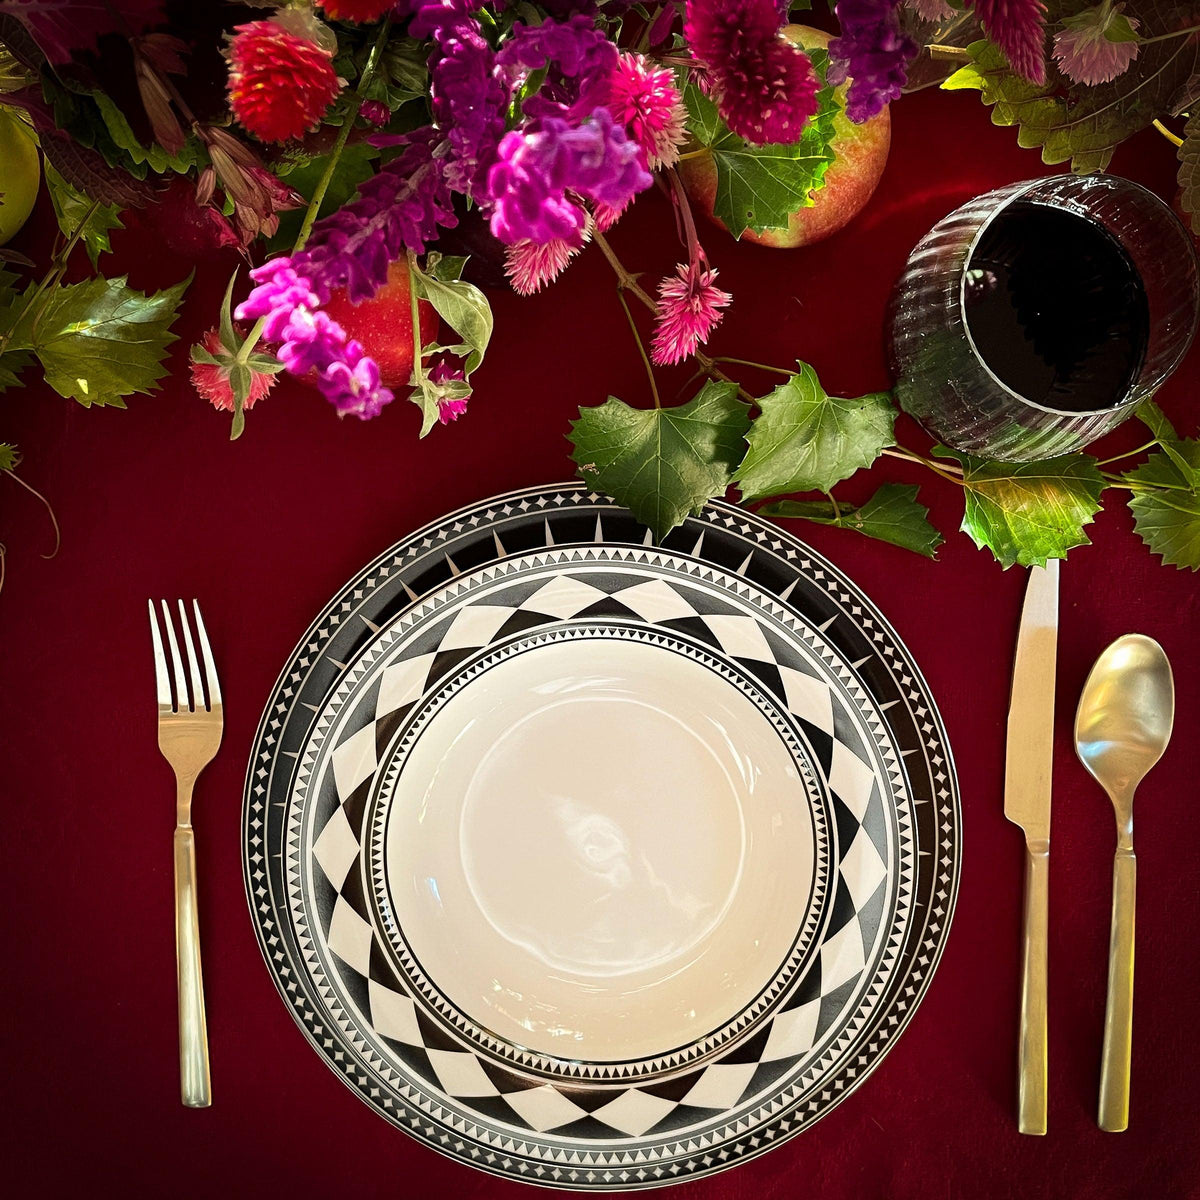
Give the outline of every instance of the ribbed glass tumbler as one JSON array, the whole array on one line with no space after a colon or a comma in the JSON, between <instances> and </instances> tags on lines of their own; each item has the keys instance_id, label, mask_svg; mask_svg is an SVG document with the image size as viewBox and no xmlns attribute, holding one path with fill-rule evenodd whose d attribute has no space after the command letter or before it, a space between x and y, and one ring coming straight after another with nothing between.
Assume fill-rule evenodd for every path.
<instances>
[{"instance_id":1,"label":"ribbed glass tumbler","mask_svg":"<svg viewBox=\"0 0 1200 1200\"><path fill-rule=\"evenodd\" d=\"M890 356L897 400L931 435L954 449L1006 461L1025 462L1075 451L1114 429L1159 387L1189 350L1200 313L1200 273L1191 235L1161 199L1135 183L1116 176L1097 174L1088 176L1060 175L1015 184L978 196L938 222L913 251L893 293L890 314ZM1127 382L1109 377L1111 393L1103 407L1054 407L1054 394L1033 398L1012 387L1012 374L993 349L990 364L973 335L967 302L983 271L974 259L990 229L1004 215L1018 233L1022 225L1013 219L1013 207L1056 222L1070 234L1071 217L1090 223L1090 235L1119 256L1128 270L1138 305L1140 363L1131 358ZM1007 250L1012 256L1033 255L1025 275L1046 269L1050 256L1057 254L1053 278L1094 265L1071 258L1073 240L1022 246L1019 237ZM1111 305L1114 330L1131 321L1122 300ZM1054 325L1057 289L1050 287L1044 302L1052 308L1038 316ZM1106 300L1092 321L1107 319ZM1105 341L1101 337L1097 362L1104 362ZM1059 313L1069 329L1072 315Z\"/></svg>"}]
</instances>

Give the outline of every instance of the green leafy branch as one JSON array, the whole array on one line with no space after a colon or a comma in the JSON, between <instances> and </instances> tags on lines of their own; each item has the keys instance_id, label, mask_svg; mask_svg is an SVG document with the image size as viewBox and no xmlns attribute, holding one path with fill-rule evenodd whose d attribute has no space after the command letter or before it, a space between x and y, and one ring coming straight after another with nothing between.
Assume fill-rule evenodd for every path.
<instances>
[{"instance_id":1,"label":"green leafy branch","mask_svg":"<svg viewBox=\"0 0 1200 1200\"><path fill-rule=\"evenodd\" d=\"M1127 490L1138 534L1168 564L1200 570L1200 441L1181 439L1156 405L1146 401L1138 411L1152 438L1122 459L1153 451L1142 464L1122 471L1103 470L1119 459L1101 462L1082 452L1021 464L995 462L937 447L932 458L895 443L895 407L886 392L848 398L828 394L808 363L792 369L740 359L712 357L701 351L694 356L707 381L693 399L679 406L663 407L650 371L654 408L638 409L611 395L602 406L582 409L570 432L574 460L587 483L624 503L660 537L736 484L745 503L756 503L765 515L839 526L934 558L942 540L914 486L885 482L866 502L854 506L834 497L833 487L887 456L918 464L963 492L961 529L1003 565L1042 565L1089 541L1086 532L1109 488ZM628 294L656 313L656 303L623 266L602 234L594 237L616 274L622 306ZM782 383L758 397L727 374L724 366L741 366L783 376ZM820 498L790 499L795 493L819 493ZM630 324L645 360L640 335L630 315Z\"/></svg>"}]
</instances>

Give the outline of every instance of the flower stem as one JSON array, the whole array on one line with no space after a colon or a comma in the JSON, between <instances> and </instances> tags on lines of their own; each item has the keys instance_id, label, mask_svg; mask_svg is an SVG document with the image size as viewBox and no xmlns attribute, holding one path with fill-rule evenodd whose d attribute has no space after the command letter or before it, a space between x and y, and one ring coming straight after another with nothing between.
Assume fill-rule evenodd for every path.
<instances>
[{"instance_id":1,"label":"flower stem","mask_svg":"<svg viewBox=\"0 0 1200 1200\"><path fill-rule=\"evenodd\" d=\"M726 356L717 356L712 359L713 362L745 366L790 377L796 373L791 370L750 360Z\"/></svg>"},{"instance_id":2,"label":"flower stem","mask_svg":"<svg viewBox=\"0 0 1200 1200\"><path fill-rule=\"evenodd\" d=\"M39 500L46 509L53 527L55 536L55 546L51 554L41 555L45 559L51 559L56 556L61 545L61 532L53 509L48 500L36 489L22 479L13 471L6 468L3 472Z\"/></svg>"},{"instance_id":3,"label":"flower stem","mask_svg":"<svg viewBox=\"0 0 1200 1200\"><path fill-rule=\"evenodd\" d=\"M362 105L366 89L374 77L378 61L390 29L390 18L383 21L357 86L349 108L329 155L329 160L310 201L293 248L293 254L302 249L307 241L349 136Z\"/></svg>"},{"instance_id":4,"label":"flower stem","mask_svg":"<svg viewBox=\"0 0 1200 1200\"><path fill-rule=\"evenodd\" d=\"M1183 146L1183 139L1178 136L1168 129L1165 126L1160 120L1156 119L1151 124L1170 142L1177 147Z\"/></svg>"},{"instance_id":5,"label":"flower stem","mask_svg":"<svg viewBox=\"0 0 1200 1200\"><path fill-rule=\"evenodd\" d=\"M618 287L617 295L622 308L625 313L640 355L646 370L649 381L655 409L661 409L661 402L652 366L626 299L623 288Z\"/></svg>"},{"instance_id":6,"label":"flower stem","mask_svg":"<svg viewBox=\"0 0 1200 1200\"><path fill-rule=\"evenodd\" d=\"M966 49L954 46L941 44L929 44L926 48L929 52L932 59L946 61L969 61L970 55Z\"/></svg>"},{"instance_id":7,"label":"flower stem","mask_svg":"<svg viewBox=\"0 0 1200 1200\"><path fill-rule=\"evenodd\" d=\"M1143 45L1156 43L1190 35L1200 31L1200 24L1178 30L1151 37L1138 37L1138 44Z\"/></svg>"},{"instance_id":8,"label":"flower stem","mask_svg":"<svg viewBox=\"0 0 1200 1200\"><path fill-rule=\"evenodd\" d=\"M1135 449L1119 454L1098 462L1096 466L1105 466L1122 459L1129 458L1149 450L1160 444L1157 439L1152 439L1151 441Z\"/></svg>"},{"instance_id":9,"label":"flower stem","mask_svg":"<svg viewBox=\"0 0 1200 1200\"><path fill-rule=\"evenodd\" d=\"M425 374L423 364L423 348L421 343L420 328L419 298L415 284L418 268L414 251L406 250L409 273L409 284L413 350L413 386L424 391Z\"/></svg>"},{"instance_id":10,"label":"flower stem","mask_svg":"<svg viewBox=\"0 0 1200 1200\"><path fill-rule=\"evenodd\" d=\"M617 277L619 287L624 291L628 291L643 303L656 316L659 308L653 298L641 288L634 276L630 274L617 257L607 239L599 230L594 230L593 239L601 250Z\"/></svg>"}]
</instances>

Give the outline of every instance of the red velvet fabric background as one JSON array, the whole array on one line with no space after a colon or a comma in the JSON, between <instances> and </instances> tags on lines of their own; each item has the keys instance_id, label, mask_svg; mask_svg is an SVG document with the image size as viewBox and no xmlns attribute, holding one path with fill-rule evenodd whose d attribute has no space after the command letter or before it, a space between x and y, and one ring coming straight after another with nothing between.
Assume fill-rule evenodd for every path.
<instances>
[{"instance_id":1,"label":"red velvet fabric background","mask_svg":"<svg viewBox=\"0 0 1200 1200\"><path fill-rule=\"evenodd\" d=\"M245 759L262 704L295 641L338 585L394 540L441 513L492 493L571 474L564 435L575 408L614 395L642 404L646 383L601 255L591 251L551 291L530 300L495 294L496 336L467 418L417 444L415 410L399 401L374 423L338 422L319 396L285 383L253 412L240 443L186 383L186 350L214 313L233 260L200 262L163 393L118 410L87 411L38 387L8 394L0 433L27 451L24 477L51 498L63 526L62 553L41 562L51 534L34 499L0 478L9 579L0 598L1 874L3 897L5 1175L24 1195L518 1197L528 1191L439 1158L372 1114L310 1050L276 994L248 921L240 868L239 823ZM949 486L888 461L872 474L916 481L949 539L936 563L836 530L800 530L875 597L925 670L948 726L963 791L964 857L961 893L945 958L912 1025L866 1083L813 1129L745 1167L679 1188L686 1200L792 1197L1188 1197L1198 1190L1197 1088L1200 1077L1200 813L1193 757L1200 714L1197 577L1160 566L1134 536L1122 504L1101 516L1063 573L1051 893L1050 1136L1035 1140L1016 1133L1014 1109L1022 844L1002 815L1005 711L1024 571L1003 571L956 530L961 500ZM1006 130L992 128L974 93L924 93L895 104L893 154L875 201L849 229L818 247L789 253L738 245L710 230L708 248L736 302L713 344L716 353L813 362L829 389L846 395L887 386L881 330L887 292L914 241L941 215L981 190L1048 170ZM1072 710L1089 663L1111 638L1133 629L1158 637L1175 663L1179 696L1176 740L1137 800L1140 881L1132 1120L1127 1134L1102 1134L1094 1121L1104 1000L1113 824L1107 802L1072 756ZM225 744L199 785L195 803L214 1106L191 1112L178 1105L171 867L172 777L157 749L146 596L201 598L227 698ZM657 278L677 257L666 202L648 195L612 236L629 265ZM143 288L173 283L192 267L142 232L119 240L115 260ZM1120 150L1112 168L1172 197L1174 161L1169 145L1151 131ZM1190 432L1200 419L1200 350L1161 393L1162 406ZM1109 439L1116 449L1138 444L1134 426ZM17 247L43 241L45 219ZM924 444L906 420L904 439Z\"/></svg>"}]
</instances>

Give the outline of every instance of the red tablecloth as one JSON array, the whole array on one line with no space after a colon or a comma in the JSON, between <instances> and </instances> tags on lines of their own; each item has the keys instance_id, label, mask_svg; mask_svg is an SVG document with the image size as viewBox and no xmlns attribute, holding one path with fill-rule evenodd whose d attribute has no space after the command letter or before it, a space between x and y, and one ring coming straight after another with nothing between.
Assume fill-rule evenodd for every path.
<instances>
[{"instance_id":1,"label":"red tablecloth","mask_svg":"<svg viewBox=\"0 0 1200 1200\"><path fill-rule=\"evenodd\" d=\"M51 498L63 527L62 553L41 562L52 536L34 499L0 478L9 577L0 600L0 727L4 739L2 833L6 1177L32 1194L375 1196L515 1196L522 1188L441 1159L371 1113L312 1052L276 994L254 939L241 884L239 824L245 758L261 707L290 649L323 603L361 564L430 517L493 493L570 474L564 433L576 406L613 395L645 403L645 380L601 255L590 252L542 297L494 296L497 333L467 418L417 444L415 410L399 401L374 423L338 422L320 397L285 383L253 413L240 443L186 383L186 349L214 315L232 261L199 263L165 392L118 410L87 411L38 387L7 395L0 435L28 451L24 477ZM949 539L937 563L833 529L800 531L872 594L909 644L941 704L961 775L965 846L961 893L945 958L912 1025L870 1079L815 1128L744 1168L682 1187L688 1197L1185 1197L1198 1189L1200 806L1192 761L1200 719L1196 576L1160 566L1135 538L1122 505L1103 515L1063 573L1051 895L1050 1136L1019 1136L1014 1119L1022 839L1002 817L1004 726L1023 571L1005 572L956 532L961 498L932 479L921 492ZM876 200L848 231L808 251L770 252L708 232L709 250L736 302L714 343L717 353L814 363L829 388L847 395L886 386L881 330L886 295L910 247L934 220L976 192L1047 170L1005 130L993 128L974 94L921 93L895 105L893 154ZM1090 661L1111 638L1134 629L1159 638L1173 659L1179 687L1176 741L1139 796L1140 907L1131 1130L1101 1134L1094 1122L1104 1001L1113 823L1107 802L1074 759L1069 738L1073 706ZM157 749L145 598L201 597L227 697L224 749L200 781L195 805L214 1103L206 1112L178 1105L171 867L172 777ZM677 258L665 201L648 196L612 235L629 264L658 276ZM1114 168L1172 197L1174 161L1170 146L1152 131L1118 152ZM192 266L143 238L125 237L115 258L139 287L173 283ZM1162 393L1162 405L1191 432L1200 416L1200 350ZM890 461L875 474L921 480ZM1114 436L1117 447L1136 445L1130 428Z\"/></svg>"}]
</instances>

